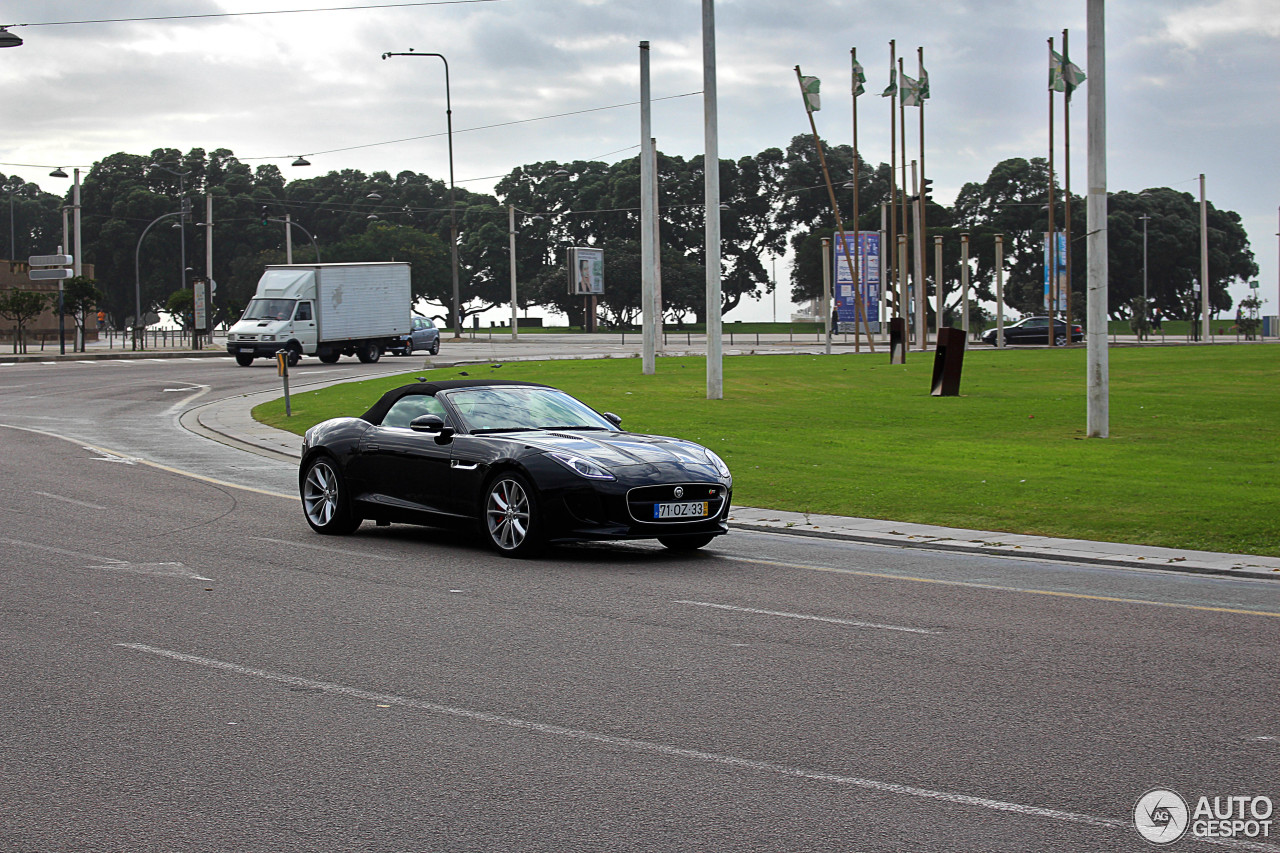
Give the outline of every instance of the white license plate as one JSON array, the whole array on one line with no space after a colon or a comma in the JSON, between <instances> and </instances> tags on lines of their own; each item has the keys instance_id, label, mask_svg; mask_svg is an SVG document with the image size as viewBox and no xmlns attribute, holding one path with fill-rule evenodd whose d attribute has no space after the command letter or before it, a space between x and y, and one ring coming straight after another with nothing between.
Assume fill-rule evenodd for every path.
<instances>
[{"instance_id":1,"label":"white license plate","mask_svg":"<svg viewBox=\"0 0 1280 853\"><path fill-rule=\"evenodd\" d=\"M691 518L700 518L708 515L708 502L687 502L685 503L658 503L654 505L654 519Z\"/></svg>"}]
</instances>

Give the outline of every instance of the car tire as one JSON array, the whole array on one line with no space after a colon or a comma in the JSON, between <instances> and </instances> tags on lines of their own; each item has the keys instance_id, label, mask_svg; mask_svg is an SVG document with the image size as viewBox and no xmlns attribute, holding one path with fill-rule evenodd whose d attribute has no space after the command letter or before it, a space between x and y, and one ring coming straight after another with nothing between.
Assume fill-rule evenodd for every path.
<instances>
[{"instance_id":1,"label":"car tire","mask_svg":"<svg viewBox=\"0 0 1280 853\"><path fill-rule=\"evenodd\" d=\"M374 363L378 362L382 354L382 349L377 343L371 342L358 348L357 354L359 361L363 363Z\"/></svg>"},{"instance_id":2,"label":"car tire","mask_svg":"<svg viewBox=\"0 0 1280 853\"><path fill-rule=\"evenodd\" d=\"M292 343L286 347L286 359L289 367L294 367L298 365L302 356L302 352L299 344Z\"/></svg>"},{"instance_id":3,"label":"car tire","mask_svg":"<svg viewBox=\"0 0 1280 853\"><path fill-rule=\"evenodd\" d=\"M534 555L542 549L541 521L533 489L524 477L513 471L503 471L490 482L484 491L481 526L489 544L502 555L510 557L525 557Z\"/></svg>"},{"instance_id":4,"label":"car tire","mask_svg":"<svg viewBox=\"0 0 1280 853\"><path fill-rule=\"evenodd\" d=\"M249 353L235 353L235 359L238 365L244 367L249 367L252 363L254 359L253 355Z\"/></svg>"},{"instance_id":5,"label":"car tire","mask_svg":"<svg viewBox=\"0 0 1280 853\"><path fill-rule=\"evenodd\" d=\"M320 361L325 364L334 364L339 360L340 354L338 351L329 349L324 349L319 352L317 356Z\"/></svg>"},{"instance_id":6,"label":"car tire","mask_svg":"<svg viewBox=\"0 0 1280 853\"><path fill-rule=\"evenodd\" d=\"M440 350L440 342L438 338L431 344L429 350L429 354L434 356L438 354Z\"/></svg>"},{"instance_id":7,"label":"car tire","mask_svg":"<svg viewBox=\"0 0 1280 853\"><path fill-rule=\"evenodd\" d=\"M714 538L714 534L704 534L702 535L668 536L658 537L658 541L669 550L681 552L693 551L701 548L710 543Z\"/></svg>"},{"instance_id":8,"label":"car tire","mask_svg":"<svg viewBox=\"0 0 1280 853\"><path fill-rule=\"evenodd\" d=\"M330 457L321 455L314 458L307 464L300 487L304 514L309 525L318 533L328 535L348 535L358 528L362 520L351 511L348 489L335 461Z\"/></svg>"}]
</instances>

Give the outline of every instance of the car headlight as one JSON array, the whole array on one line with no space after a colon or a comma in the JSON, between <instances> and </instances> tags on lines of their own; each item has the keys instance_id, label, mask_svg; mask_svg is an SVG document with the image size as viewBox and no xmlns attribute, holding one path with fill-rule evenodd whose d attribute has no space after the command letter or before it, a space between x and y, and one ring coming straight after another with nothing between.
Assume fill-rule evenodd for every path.
<instances>
[{"instance_id":1,"label":"car headlight","mask_svg":"<svg viewBox=\"0 0 1280 853\"><path fill-rule=\"evenodd\" d=\"M615 480L614 475L596 463L581 457L566 453L553 452L548 455L580 476L588 479L605 480Z\"/></svg>"},{"instance_id":2,"label":"car headlight","mask_svg":"<svg viewBox=\"0 0 1280 853\"><path fill-rule=\"evenodd\" d=\"M703 451L721 476L727 478L731 477L731 473L725 462L714 452L704 447Z\"/></svg>"},{"instance_id":3,"label":"car headlight","mask_svg":"<svg viewBox=\"0 0 1280 853\"><path fill-rule=\"evenodd\" d=\"M259 340L266 341L275 341L275 335L262 335Z\"/></svg>"}]
</instances>

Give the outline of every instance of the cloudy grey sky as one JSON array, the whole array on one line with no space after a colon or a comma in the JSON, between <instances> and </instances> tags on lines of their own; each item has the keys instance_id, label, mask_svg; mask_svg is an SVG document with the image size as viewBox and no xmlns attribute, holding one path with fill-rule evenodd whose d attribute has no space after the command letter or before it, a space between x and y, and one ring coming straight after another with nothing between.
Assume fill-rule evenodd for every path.
<instances>
[{"instance_id":1,"label":"cloudy grey sky","mask_svg":"<svg viewBox=\"0 0 1280 853\"><path fill-rule=\"evenodd\" d=\"M313 9L374 4L373 0L26 0L2 4L0 17L26 44L0 52L0 169L61 193L67 184L47 176L54 166L86 168L116 151L144 154L157 147L231 149L242 161L278 163L289 179L342 169L416 171L448 179L443 66L436 58L379 58L389 50L446 54L451 72L456 174L460 184L482 193L514 166L543 160L620 159L636 155L639 119L638 100L638 43L652 43L653 133L663 151L691 158L703 149L701 19L700 0L489 0L379 8L129 22L71 23L92 20ZM926 159L941 201L950 201L964 182L983 180L1000 159L1047 154L1047 39L1070 29L1072 60L1085 67L1085 0L898 0L894 3L754 0L717 0L720 155L726 159L759 152L809 130L792 68L824 80L819 132L834 143L851 141L850 47L868 71L868 94L859 99L859 151L870 162L888 161L888 101L877 97L888 79L888 40L895 39L914 77L916 47L923 45L933 93L926 109ZM1163 186L1197 194L1199 173L1206 173L1209 200L1241 214L1259 264L1265 313L1277 313L1280 191L1280 16L1273 0L1113 0L1108 9L1108 186L1113 191ZM1072 103L1072 190L1084 194L1086 83ZM297 155L306 154L313 167L290 168Z\"/></svg>"}]
</instances>

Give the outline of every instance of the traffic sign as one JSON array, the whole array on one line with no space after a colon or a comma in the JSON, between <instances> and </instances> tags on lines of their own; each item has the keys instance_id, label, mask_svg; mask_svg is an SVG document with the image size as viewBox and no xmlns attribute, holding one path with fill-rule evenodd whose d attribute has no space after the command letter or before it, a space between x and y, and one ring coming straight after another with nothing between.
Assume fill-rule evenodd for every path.
<instances>
[{"instance_id":1,"label":"traffic sign","mask_svg":"<svg viewBox=\"0 0 1280 853\"><path fill-rule=\"evenodd\" d=\"M46 266L69 266L73 264L73 256L69 254L55 254L57 255L29 256L28 264L33 267Z\"/></svg>"},{"instance_id":2,"label":"traffic sign","mask_svg":"<svg viewBox=\"0 0 1280 853\"><path fill-rule=\"evenodd\" d=\"M53 268L51 269L33 269L29 271L29 276L30 280L59 280L72 278L75 272L69 268Z\"/></svg>"}]
</instances>

